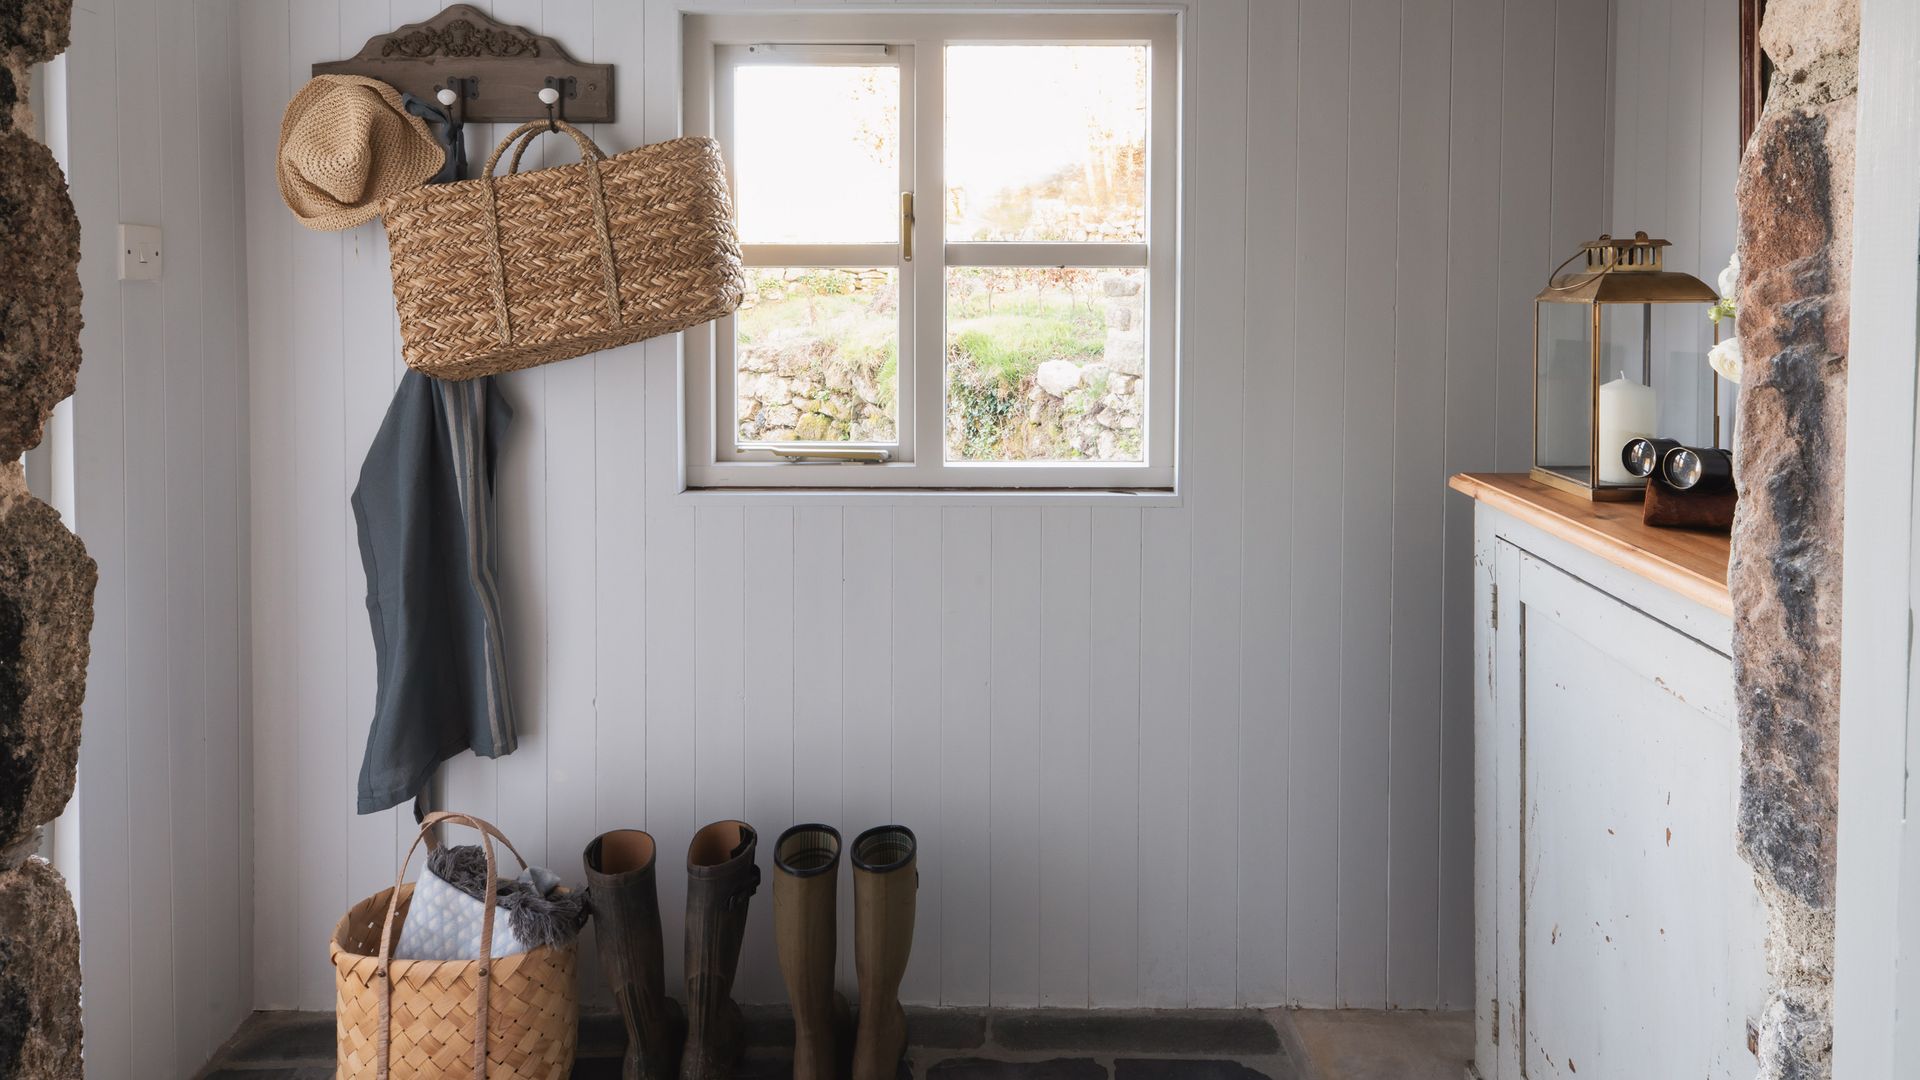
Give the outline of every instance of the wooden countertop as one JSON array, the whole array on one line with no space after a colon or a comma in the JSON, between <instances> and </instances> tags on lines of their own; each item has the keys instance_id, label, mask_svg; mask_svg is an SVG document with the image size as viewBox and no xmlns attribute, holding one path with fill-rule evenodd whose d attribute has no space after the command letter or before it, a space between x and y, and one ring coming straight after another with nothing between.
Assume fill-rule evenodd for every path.
<instances>
[{"instance_id":1,"label":"wooden countertop","mask_svg":"<svg viewBox=\"0 0 1920 1080\"><path fill-rule=\"evenodd\" d=\"M1500 510L1715 611L1732 616L1732 608L1727 583L1730 544L1727 536L1711 532L1645 526L1640 502L1593 502L1543 485L1522 474L1459 474L1450 477L1449 487Z\"/></svg>"}]
</instances>

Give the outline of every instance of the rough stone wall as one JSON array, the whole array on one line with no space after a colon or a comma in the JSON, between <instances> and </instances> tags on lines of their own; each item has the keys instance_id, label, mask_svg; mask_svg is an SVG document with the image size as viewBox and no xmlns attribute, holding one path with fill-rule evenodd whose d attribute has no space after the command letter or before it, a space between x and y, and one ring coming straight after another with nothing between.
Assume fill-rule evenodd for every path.
<instances>
[{"instance_id":1,"label":"rough stone wall","mask_svg":"<svg viewBox=\"0 0 1920 1080\"><path fill-rule=\"evenodd\" d=\"M79 539L64 527L56 510L28 494L20 463L0 464L0 851L30 842L40 826L58 816L74 791L79 741L79 718L84 690L97 571Z\"/></svg>"},{"instance_id":2,"label":"rough stone wall","mask_svg":"<svg viewBox=\"0 0 1920 1080\"><path fill-rule=\"evenodd\" d=\"M32 121L27 100L27 71L31 65L47 60L65 51L69 44L71 7L70 0L0 0L0 133L18 128L31 129Z\"/></svg>"},{"instance_id":3,"label":"rough stone wall","mask_svg":"<svg viewBox=\"0 0 1920 1080\"><path fill-rule=\"evenodd\" d=\"M21 128L0 133L0 237L5 237L6 253L0 260L0 452L0 460L9 460L40 441L45 418L59 401L74 393L79 363L80 289L78 276L79 228L61 170L50 150Z\"/></svg>"},{"instance_id":4,"label":"rough stone wall","mask_svg":"<svg viewBox=\"0 0 1920 1080\"><path fill-rule=\"evenodd\" d=\"M75 915L63 878L44 861L33 857L11 872L0 873L0 1078L80 1078L82 1045L78 933Z\"/></svg>"},{"instance_id":5,"label":"rough stone wall","mask_svg":"<svg viewBox=\"0 0 1920 1080\"><path fill-rule=\"evenodd\" d=\"M39 442L53 405L73 392L79 363L78 225L60 168L46 147L33 139L27 75L30 68L59 54L67 47L71 0L0 0L0 463L0 578L0 1080L78 1080L83 1075L77 923L66 884L47 862L32 855L44 825L59 814L73 794L97 569L78 538L64 527L57 512L28 493L18 458Z\"/></svg>"},{"instance_id":6,"label":"rough stone wall","mask_svg":"<svg viewBox=\"0 0 1920 1080\"><path fill-rule=\"evenodd\" d=\"M1831 1076L1834 879L1836 865L1842 489L1859 16L1857 0L1771 0L1760 40L1777 67L1768 102L1742 160L1737 192L1741 267L1739 335L1745 359L1735 471L1742 495L1733 537L1734 664L1742 737L1739 842L1768 909L1770 997L1760 1028L1761 1077L1798 1080Z\"/></svg>"}]
</instances>

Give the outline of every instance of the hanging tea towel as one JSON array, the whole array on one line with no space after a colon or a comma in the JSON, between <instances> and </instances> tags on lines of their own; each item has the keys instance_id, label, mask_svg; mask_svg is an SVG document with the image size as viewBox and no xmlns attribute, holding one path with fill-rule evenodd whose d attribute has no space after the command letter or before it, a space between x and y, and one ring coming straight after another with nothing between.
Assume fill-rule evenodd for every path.
<instances>
[{"instance_id":1,"label":"hanging tea towel","mask_svg":"<svg viewBox=\"0 0 1920 1080\"><path fill-rule=\"evenodd\" d=\"M506 674L495 546L494 471L513 411L490 378L448 383L408 371L371 446L352 499L368 591L378 674L375 709L358 783L358 812L373 813L415 798L443 761L467 749L485 758L513 752L518 741Z\"/></svg>"},{"instance_id":2,"label":"hanging tea towel","mask_svg":"<svg viewBox=\"0 0 1920 1080\"><path fill-rule=\"evenodd\" d=\"M488 378L466 388L407 373L369 450L352 501L366 577L378 672L375 711L359 781L358 811L365 815L415 798L418 820L439 762L466 749L490 758L511 752L517 743L506 677L494 541L493 476L512 410ZM463 126L433 105L402 94L404 111L431 134L442 150L446 165L428 183L457 182L465 167Z\"/></svg>"}]
</instances>

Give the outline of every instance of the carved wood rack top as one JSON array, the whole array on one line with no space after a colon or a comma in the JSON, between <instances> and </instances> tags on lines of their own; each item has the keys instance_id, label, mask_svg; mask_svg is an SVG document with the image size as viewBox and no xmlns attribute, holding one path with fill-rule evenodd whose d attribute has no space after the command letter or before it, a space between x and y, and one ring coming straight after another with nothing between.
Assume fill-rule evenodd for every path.
<instances>
[{"instance_id":1,"label":"carved wood rack top","mask_svg":"<svg viewBox=\"0 0 1920 1080\"><path fill-rule=\"evenodd\" d=\"M313 74L352 74L378 79L427 102L435 102L439 90L453 90L459 120L480 123L514 123L547 117L547 108L538 95L543 88L558 90L557 116L578 123L611 122L614 118L614 65L582 63L571 56L556 39L496 20L472 5L454 4L424 22L410 24L374 37L351 59L314 64Z\"/></svg>"}]
</instances>

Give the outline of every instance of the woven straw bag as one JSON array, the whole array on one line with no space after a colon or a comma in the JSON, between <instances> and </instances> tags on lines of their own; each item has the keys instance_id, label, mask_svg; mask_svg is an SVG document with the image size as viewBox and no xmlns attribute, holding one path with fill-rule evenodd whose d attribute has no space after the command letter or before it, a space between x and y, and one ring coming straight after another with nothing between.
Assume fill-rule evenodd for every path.
<instances>
[{"instance_id":1,"label":"woven straw bag","mask_svg":"<svg viewBox=\"0 0 1920 1080\"><path fill-rule=\"evenodd\" d=\"M485 899L480 960L442 961L391 959L391 947L408 908L414 886L396 881L396 885L358 902L338 924L329 951L336 970L338 1080L425 1080L463 1075L526 1080L566 1080L573 1066L578 1034L578 1004L575 977L577 942L497 958L490 955L496 898L490 893ZM493 839L499 839L525 867L525 860L491 824L466 815L441 812L428 815L401 868L400 878L420 842L441 820L464 824L481 832L489 879L496 877Z\"/></svg>"},{"instance_id":2,"label":"woven straw bag","mask_svg":"<svg viewBox=\"0 0 1920 1080\"><path fill-rule=\"evenodd\" d=\"M394 197L384 207L405 362L417 371L442 379L466 379L548 363L696 326L734 311L744 296L745 280L718 143L706 138L681 138L606 157L589 137L571 125L541 120L520 126L496 147L479 179L421 187ZM549 130L565 131L581 146L582 162L519 174L520 157L536 138ZM517 140L508 176L493 176L500 157Z\"/></svg>"}]
</instances>

